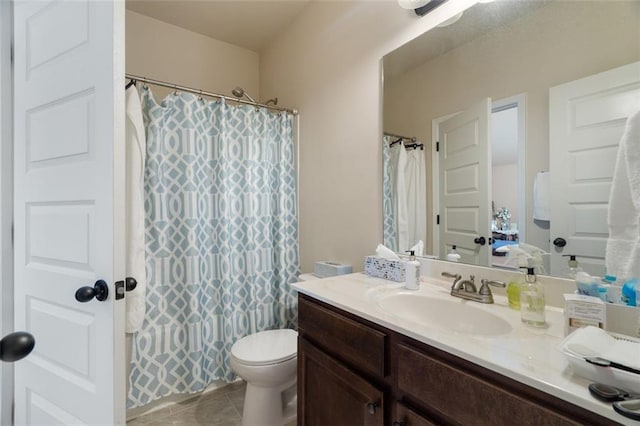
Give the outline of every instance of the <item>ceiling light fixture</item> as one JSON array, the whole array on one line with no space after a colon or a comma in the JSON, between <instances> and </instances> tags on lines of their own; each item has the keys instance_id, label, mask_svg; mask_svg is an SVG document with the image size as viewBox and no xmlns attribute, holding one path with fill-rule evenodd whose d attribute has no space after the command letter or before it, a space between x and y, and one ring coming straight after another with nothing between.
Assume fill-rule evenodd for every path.
<instances>
[{"instance_id":1,"label":"ceiling light fixture","mask_svg":"<svg viewBox=\"0 0 640 426\"><path fill-rule=\"evenodd\" d=\"M431 0L397 0L400 7L405 9L412 10L425 6Z\"/></svg>"},{"instance_id":2,"label":"ceiling light fixture","mask_svg":"<svg viewBox=\"0 0 640 426\"><path fill-rule=\"evenodd\" d=\"M397 0L399 5L403 8L408 9L413 9L417 16L421 16L425 15L447 1L448 0Z\"/></svg>"}]
</instances>

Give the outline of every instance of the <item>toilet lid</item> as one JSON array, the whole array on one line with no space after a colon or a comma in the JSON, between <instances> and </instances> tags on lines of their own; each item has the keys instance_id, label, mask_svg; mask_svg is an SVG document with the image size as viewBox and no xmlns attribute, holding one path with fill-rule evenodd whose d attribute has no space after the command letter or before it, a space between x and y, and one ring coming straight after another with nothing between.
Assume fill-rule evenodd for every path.
<instances>
[{"instance_id":1,"label":"toilet lid","mask_svg":"<svg viewBox=\"0 0 640 426\"><path fill-rule=\"evenodd\" d=\"M260 332L246 336L235 342L231 349L232 356L242 363L250 365L260 365L273 364L285 361L294 357L297 355L297 338L298 334L295 330L287 329L281 329L277 330L269 330Z\"/></svg>"}]
</instances>

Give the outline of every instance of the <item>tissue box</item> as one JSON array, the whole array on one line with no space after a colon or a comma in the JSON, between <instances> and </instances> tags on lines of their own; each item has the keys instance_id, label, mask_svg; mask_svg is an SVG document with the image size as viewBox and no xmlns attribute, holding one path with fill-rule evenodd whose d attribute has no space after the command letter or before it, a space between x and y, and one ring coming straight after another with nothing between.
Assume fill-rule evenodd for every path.
<instances>
[{"instance_id":1,"label":"tissue box","mask_svg":"<svg viewBox=\"0 0 640 426\"><path fill-rule=\"evenodd\" d=\"M565 320L565 335L569 334L578 328L591 325L602 329L606 329L606 304L600 298L577 294L564 294L565 304L564 308Z\"/></svg>"},{"instance_id":2,"label":"tissue box","mask_svg":"<svg viewBox=\"0 0 640 426\"><path fill-rule=\"evenodd\" d=\"M315 275L321 278L330 277L339 275L348 274L352 273L352 266L335 262L327 261L319 261L314 263L314 275Z\"/></svg>"},{"instance_id":3,"label":"tissue box","mask_svg":"<svg viewBox=\"0 0 640 426\"><path fill-rule=\"evenodd\" d=\"M365 259L365 264L364 271L366 275L382 278L398 282L405 282L405 267L403 261L386 259L376 256L367 256Z\"/></svg>"}]
</instances>

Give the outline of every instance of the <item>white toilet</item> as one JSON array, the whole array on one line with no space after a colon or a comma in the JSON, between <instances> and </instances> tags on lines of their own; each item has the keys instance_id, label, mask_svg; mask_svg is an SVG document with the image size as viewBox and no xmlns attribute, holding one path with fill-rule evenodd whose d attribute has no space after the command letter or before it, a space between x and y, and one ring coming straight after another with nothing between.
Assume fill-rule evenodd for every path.
<instances>
[{"instance_id":1,"label":"white toilet","mask_svg":"<svg viewBox=\"0 0 640 426\"><path fill-rule=\"evenodd\" d=\"M242 419L242 426L264 425L273 426L281 426L296 419L297 391L296 387L297 379L297 332L290 329L279 329L260 332L246 336L235 342L232 347L230 364L235 373L247 382Z\"/></svg>"}]
</instances>

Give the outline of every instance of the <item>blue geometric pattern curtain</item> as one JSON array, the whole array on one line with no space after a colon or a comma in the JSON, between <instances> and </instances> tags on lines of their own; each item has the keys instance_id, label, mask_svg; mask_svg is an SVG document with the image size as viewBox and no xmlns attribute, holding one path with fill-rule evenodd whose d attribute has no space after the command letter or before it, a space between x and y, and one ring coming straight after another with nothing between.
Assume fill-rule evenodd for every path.
<instances>
[{"instance_id":1,"label":"blue geometric pattern curtain","mask_svg":"<svg viewBox=\"0 0 640 426\"><path fill-rule=\"evenodd\" d=\"M392 190L391 167L390 143L393 142L389 136L383 136L383 182L382 186L383 198L383 244L390 249L394 251L398 250L397 244L396 227L396 219L394 215Z\"/></svg>"},{"instance_id":2,"label":"blue geometric pattern curtain","mask_svg":"<svg viewBox=\"0 0 640 426\"><path fill-rule=\"evenodd\" d=\"M229 381L235 378L229 364L231 345L241 337L262 330L297 326L297 300L288 284L296 281L299 273L296 194L296 172L291 114L276 114L249 106L231 106L222 101L206 101L192 94L174 93L158 104L148 88L143 88L141 96L147 137L147 159L145 176L146 250L148 283L146 301L147 314L141 331L133 335L133 342L128 407L138 407L169 394L198 392L217 379Z\"/></svg>"}]
</instances>

